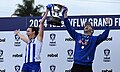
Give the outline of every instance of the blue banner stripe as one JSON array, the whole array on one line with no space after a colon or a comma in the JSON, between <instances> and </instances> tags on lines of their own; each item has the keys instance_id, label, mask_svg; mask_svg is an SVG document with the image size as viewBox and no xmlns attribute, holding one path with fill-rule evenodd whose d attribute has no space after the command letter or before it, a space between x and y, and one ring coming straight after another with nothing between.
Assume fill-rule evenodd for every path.
<instances>
[{"instance_id":1,"label":"blue banner stripe","mask_svg":"<svg viewBox=\"0 0 120 72\"><path fill-rule=\"evenodd\" d=\"M36 48L34 43L33 46L33 62L35 62L35 48Z\"/></svg>"},{"instance_id":2,"label":"blue banner stripe","mask_svg":"<svg viewBox=\"0 0 120 72\"><path fill-rule=\"evenodd\" d=\"M120 15L89 15L89 16L87 15L85 16L70 16L68 17L71 24L76 30L82 30L84 26L84 23L88 21L91 22L92 25L95 30L100 30L104 29L105 23L105 18L108 17L110 18L110 23L111 21L110 28L114 30L119 29L120 29ZM38 27L40 23L41 17L8 17L6 18L0 18L0 31L13 31L17 29L21 29L22 31L26 31L27 27L32 26ZM50 24L47 24L45 21L45 30L66 30L66 27L65 27L63 22L61 23L63 24L60 28L60 26L54 26ZM63 20L62 17L60 18ZM47 22L47 19L46 20Z\"/></svg>"},{"instance_id":3,"label":"blue banner stripe","mask_svg":"<svg viewBox=\"0 0 120 72\"><path fill-rule=\"evenodd\" d=\"M31 44L29 42L28 47L28 62L30 62L30 51L31 47L30 49L31 45L30 47Z\"/></svg>"}]
</instances>

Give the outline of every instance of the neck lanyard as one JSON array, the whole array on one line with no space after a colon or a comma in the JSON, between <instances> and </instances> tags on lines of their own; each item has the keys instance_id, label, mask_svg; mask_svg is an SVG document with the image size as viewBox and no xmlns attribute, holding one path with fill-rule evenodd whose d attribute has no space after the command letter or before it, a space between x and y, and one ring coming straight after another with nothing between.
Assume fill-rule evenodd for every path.
<instances>
[{"instance_id":1,"label":"neck lanyard","mask_svg":"<svg viewBox=\"0 0 120 72\"><path fill-rule=\"evenodd\" d=\"M82 50L89 42L90 35L86 35L82 34L82 38L81 40L82 48L81 46Z\"/></svg>"}]
</instances>

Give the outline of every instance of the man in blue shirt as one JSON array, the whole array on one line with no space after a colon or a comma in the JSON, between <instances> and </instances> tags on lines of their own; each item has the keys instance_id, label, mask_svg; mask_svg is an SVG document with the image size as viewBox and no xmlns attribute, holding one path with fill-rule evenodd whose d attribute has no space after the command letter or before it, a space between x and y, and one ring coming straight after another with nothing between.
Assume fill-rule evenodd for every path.
<instances>
[{"instance_id":1,"label":"man in blue shirt","mask_svg":"<svg viewBox=\"0 0 120 72\"><path fill-rule=\"evenodd\" d=\"M68 21L67 11L68 11L67 7L64 7L64 9L62 13L64 19L64 23L66 27L68 32L70 35L75 41L74 57L74 61L73 66L71 69L71 72L93 72L92 69L92 64L93 62L96 49L96 47L108 37L109 31L110 30L108 24L109 26L110 19L108 18L105 19L106 21L105 31L101 34L97 36L94 36L92 35L94 31L92 27L90 22L86 22L84 28L84 34L78 33L76 32L70 24L69 19Z\"/></svg>"}]
</instances>

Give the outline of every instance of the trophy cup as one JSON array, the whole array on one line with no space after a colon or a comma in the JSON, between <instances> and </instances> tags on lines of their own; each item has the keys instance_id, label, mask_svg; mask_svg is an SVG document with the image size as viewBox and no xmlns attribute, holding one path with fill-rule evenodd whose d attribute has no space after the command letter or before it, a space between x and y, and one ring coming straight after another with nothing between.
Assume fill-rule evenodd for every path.
<instances>
[{"instance_id":1,"label":"trophy cup","mask_svg":"<svg viewBox=\"0 0 120 72\"><path fill-rule=\"evenodd\" d=\"M59 15L61 13L59 12L63 12L62 11L63 6L59 4L53 4L53 6L50 11L50 15L47 20L47 23L50 24L59 26L63 25L61 23L61 19Z\"/></svg>"}]
</instances>

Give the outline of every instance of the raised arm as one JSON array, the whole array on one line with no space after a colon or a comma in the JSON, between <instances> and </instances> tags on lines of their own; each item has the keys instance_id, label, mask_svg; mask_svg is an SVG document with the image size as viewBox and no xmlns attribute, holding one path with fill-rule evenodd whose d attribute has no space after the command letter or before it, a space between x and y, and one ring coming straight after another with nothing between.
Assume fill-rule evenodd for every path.
<instances>
[{"instance_id":1,"label":"raised arm","mask_svg":"<svg viewBox=\"0 0 120 72\"><path fill-rule=\"evenodd\" d=\"M20 33L20 29L17 30L16 29L14 33L20 37L20 39L27 43L28 43L28 38Z\"/></svg>"},{"instance_id":2,"label":"raised arm","mask_svg":"<svg viewBox=\"0 0 120 72\"><path fill-rule=\"evenodd\" d=\"M45 14L43 16L39 26L39 30L38 37L37 35L38 40L42 42L44 33L44 23L46 18L48 14L48 12L52 7L54 5L51 4L49 4L45 7L47 8Z\"/></svg>"},{"instance_id":3,"label":"raised arm","mask_svg":"<svg viewBox=\"0 0 120 72\"><path fill-rule=\"evenodd\" d=\"M99 44L103 41L107 39L105 38L107 38L109 34L110 28L109 29L110 19L108 18L105 19L106 21L105 31L101 34L99 35L97 40L97 44Z\"/></svg>"},{"instance_id":4,"label":"raised arm","mask_svg":"<svg viewBox=\"0 0 120 72\"><path fill-rule=\"evenodd\" d=\"M68 11L67 7L64 7L62 14L64 19L64 23L67 29L67 30L72 38L75 40L76 40L76 39L78 35L78 34L75 30L70 24L69 19L68 21L67 11Z\"/></svg>"},{"instance_id":5,"label":"raised arm","mask_svg":"<svg viewBox=\"0 0 120 72\"><path fill-rule=\"evenodd\" d=\"M42 19L39 26L39 30L38 37L37 35L38 40L42 42L44 33L44 23L46 18L48 14L48 9L46 9L46 11L42 18Z\"/></svg>"}]
</instances>

